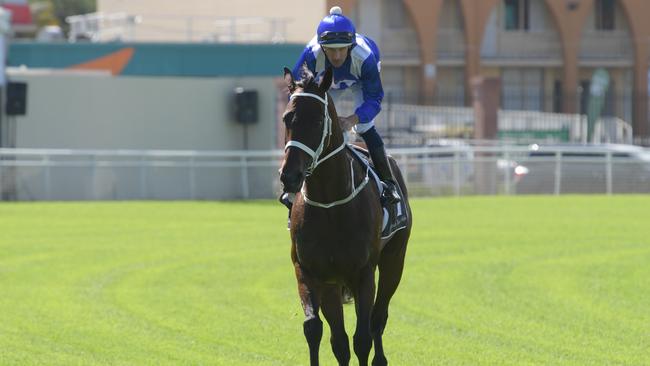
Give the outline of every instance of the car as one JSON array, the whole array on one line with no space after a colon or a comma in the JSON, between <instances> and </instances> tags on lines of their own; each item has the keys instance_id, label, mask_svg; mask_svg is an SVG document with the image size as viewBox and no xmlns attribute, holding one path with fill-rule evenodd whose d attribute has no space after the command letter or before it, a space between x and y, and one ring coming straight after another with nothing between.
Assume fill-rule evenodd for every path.
<instances>
[{"instance_id":1,"label":"car","mask_svg":"<svg viewBox=\"0 0 650 366\"><path fill-rule=\"evenodd\" d=\"M427 141L428 154L420 159L423 174L422 180L434 193L447 194L455 193L482 194L513 193L518 183L528 172L528 168L516 161L509 158L505 158L499 153L488 153L488 157L482 152L478 151L467 140L451 139L432 139Z\"/></svg>"},{"instance_id":2,"label":"car","mask_svg":"<svg viewBox=\"0 0 650 366\"><path fill-rule=\"evenodd\" d=\"M601 193L650 193L650 151L639 146L615 144L573 145L554 145L532 144L526 156L519 159L528 169L528 173L518 182L516 190L518 194Z\"/></svg>"}]
</instances>

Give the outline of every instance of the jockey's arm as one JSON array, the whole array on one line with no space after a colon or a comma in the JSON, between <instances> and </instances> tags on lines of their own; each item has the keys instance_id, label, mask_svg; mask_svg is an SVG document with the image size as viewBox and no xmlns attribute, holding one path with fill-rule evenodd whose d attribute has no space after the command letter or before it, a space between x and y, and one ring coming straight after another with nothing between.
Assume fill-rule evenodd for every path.
<instances>
[{"instance_id":1,"label":"jockey's arm","mask_svg":"<svg viewBox=\"0 0 650 366\"><path fill-rule=\"evenodd\" d=\"M370 57L365 60L362 66L361 78L363 97L364 102L355 110L355 113L358 117L360 123L367 123L374 119L381 109L381 104L384 94L379 72L379 69L374 57Z\"/></svg>"}]
</instances>

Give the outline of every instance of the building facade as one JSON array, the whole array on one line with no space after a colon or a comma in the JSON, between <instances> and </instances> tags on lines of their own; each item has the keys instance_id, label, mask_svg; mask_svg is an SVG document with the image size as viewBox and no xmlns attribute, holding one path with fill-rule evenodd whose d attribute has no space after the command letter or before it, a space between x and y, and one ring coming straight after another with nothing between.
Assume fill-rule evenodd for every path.
<instances>
[{"instance_id":1,"label":"building facade","mask_svg":"<svg viewBox=\"0 0 650 366\"><path fill-rule=\"evenodd\" d=\"M596 69L605 69L610 79L604 104L604 112L631 123L636 140L647 144L650 130L648 120L648 49L650 37L650 24L644 19L650 12L650 2L645 0L343 0L327 0L327 7L338 5L355 21L358 30L376 39L382 52L382 75L386 90L392 97L444 104L471 104L471 80L477 76L497 78L501 86L501 108L570 113L585 113Z\"/></svg>"}]
</instances>

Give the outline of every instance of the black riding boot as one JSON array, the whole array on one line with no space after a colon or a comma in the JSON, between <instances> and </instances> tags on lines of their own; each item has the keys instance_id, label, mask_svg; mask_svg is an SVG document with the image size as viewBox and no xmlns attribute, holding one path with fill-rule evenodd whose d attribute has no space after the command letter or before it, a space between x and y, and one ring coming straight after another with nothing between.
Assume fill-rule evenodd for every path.
<instances>
[{"instance_id":1,"label":"black riding boot","mask_svg":"<svg viewBox=\"0 0 650 366\"><path fill-rule=\"evenodd\" d=\"M384 191L381 198L383 205L388 204L394 204L401 201L401 197L399 196L396 182L393 176L384 146L383 145L369 150L372 161L381 181L384 183Z\"/></svg>"}]
</instances>

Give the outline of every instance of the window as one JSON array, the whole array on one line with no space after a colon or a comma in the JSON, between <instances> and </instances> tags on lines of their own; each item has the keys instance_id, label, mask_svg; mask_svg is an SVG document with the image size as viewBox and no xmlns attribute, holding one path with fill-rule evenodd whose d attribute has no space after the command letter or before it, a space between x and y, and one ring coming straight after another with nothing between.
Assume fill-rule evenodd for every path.
<instances>
[{"instance_id":1,"label":"window","mask_svg":"<svg viewBox=\"0 0 650 366\"><path fill-rule=\"evenodd\" d=\"M385 0L383 1L384 15L384 20L387 28L394 29L400 29L406 27L407 23L406 21L407 13L404 6L403 1Z\"/></svg>"},{"instance_id":2,"label":"window","mask_svg":"<svg viewBox=\"0 0 650 366\"><path fill-rule=\"evenodd\" d=\"M562 113L563 111L563 84L561 80L555 80L554 82L553 93L553 107L552 111L555 113Z\"/></svg>"},{"instance_id":3,"label":"window","mask_svg":"<svg viewBox=\"0 0 650 366\"><path fill-rule=\"evenodd\" d=\"M544 73L543 69L535 68L504 68L501 75L502 91L502 108L508 110L518 110L543 111L544 101L544 97L543 93L544 89Z\"/></svg>"},{"instance_id":4,"label":"window","mask_svg":"<svg viewBox=\"0 0 650 366\"><path fill-rule=\"evenodd\" d=\"M504 20L505 30L514 30L512 31L521 30L528 31L530 28L530 0L504 0Z\"/></svg>"},{"instance_id":5,"label":"window","mask_svg":"<svg viewBox=\"0 0 650 366\"><path fill-rule=\"evenodd\" d=\"M595 28L598 30L615 30L615 0L595 0Z\"/></svg>"}]
</instances>

